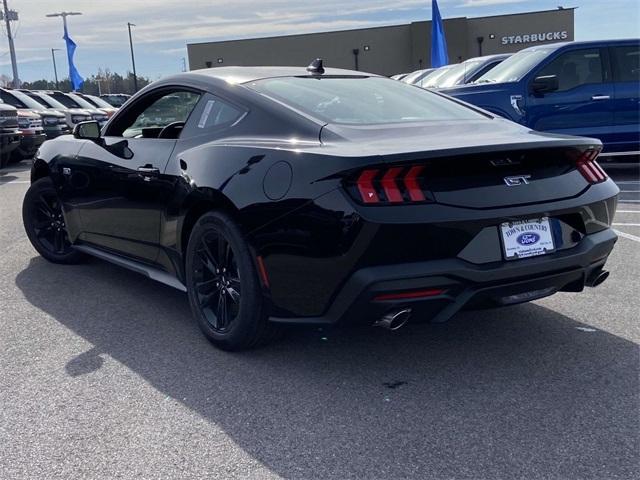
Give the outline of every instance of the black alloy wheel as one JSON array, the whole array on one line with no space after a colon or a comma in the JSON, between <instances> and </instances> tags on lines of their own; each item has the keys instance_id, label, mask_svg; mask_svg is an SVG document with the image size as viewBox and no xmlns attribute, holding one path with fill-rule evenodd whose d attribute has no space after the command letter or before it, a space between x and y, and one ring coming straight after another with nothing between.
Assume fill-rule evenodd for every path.
<instances>
[{"instance_id":1,"label":"black alloy wheel","mask_svg":"<svg viewBox=\"0 0 640 480\"><path fill-rule=\"evenodd\" d=\"M219 232L210 231L201 237L194 263L194 281L195 291L201 311L214 330L218 332L224 332L228 330L240 311L241 291L240 273L236 262L234 253L229 243Z\"/></svg>"},{"instance_id":2,"label":"black alloy wheel","mask_svg":"<svg viewBox=\"0 0 640 480\"><path fill-rule=\"evenodd\" d=\"M73 248L69 239L62 210L62 206L54 186L49 178L42 178L33 183L27 192L23 204L23 221L27 236L38 253L50 262L70 264L77 263L83 259L84 255Z\"/></svg>"},{"instance_id":3,"label":"black alloy wheel","mask_svg":"<svg viewBox=\"0 0 640 480\"><path fill-rule=\"evenodd\" d=\"M212 211L199 218L191 232L186 252L185 270L188 295L192 312L205 336L218 347L227 350L241 350L253 348L269 342L278 336L280 328L268 320L268 311L264 288L258 275L253 255L247 241L237 224L227 213Z\"/></svg>"}]
</instances>

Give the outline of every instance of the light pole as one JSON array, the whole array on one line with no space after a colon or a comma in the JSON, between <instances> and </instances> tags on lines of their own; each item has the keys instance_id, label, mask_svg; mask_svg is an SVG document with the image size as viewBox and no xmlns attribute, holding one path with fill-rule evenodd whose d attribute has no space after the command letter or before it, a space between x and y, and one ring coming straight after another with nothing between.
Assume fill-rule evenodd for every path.
<instances>
[{"instance_id":1,"label":"light pole","mask_svg":"<svg viewBox=\"0 0 640 480\"><path fill-rule=\"evenodd\" d=\"M59 90L59 84L57 70L55 54L55 52L61 50L56 48L51 48L51 51L53 64L55 79L56 89Z\"/></svg>"},{"instance_id":2,"label":"light pole","mask_svg":"<svg viewBox=\"0 0 640 480\"><path fill-rule=\"evenodd\" d=\"M133 70L134 84L134 93L138 91L137 76L135 63L135 59L133 46L131 28L133 26L137 26L134 24L129 22L127 23L128 29L129 39L130 45L131 57Z\"/></svg>"},{"instance_id":3,"label":"light pole","mask_svg":"<svg viewBox=\"0 0 640 480\"><path fill-rule=\"evenodd\" d=\"M17 12L8 10L7 0L3 0L3 17L5 21L11 60L12 65L13 77L13 84L14 88L20 88L20 83L18 75L17 64L15 49L13 38L11 31L10 20L17 20Z\"/></svg>"}]
</instances>

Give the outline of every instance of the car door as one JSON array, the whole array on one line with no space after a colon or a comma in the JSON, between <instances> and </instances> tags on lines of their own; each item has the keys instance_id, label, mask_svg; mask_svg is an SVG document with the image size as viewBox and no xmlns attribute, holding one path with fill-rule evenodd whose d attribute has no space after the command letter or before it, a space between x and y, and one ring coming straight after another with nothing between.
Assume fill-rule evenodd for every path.
<instances>
[{"instance_id":1,"label":"car door","mask_svg":"<svg viewBox=\"0 0 640 480\"><path fill-rule=\"evenodd\" d=\"M605 54L606 49L595 48L563 50L539 69L535 70L528 80L532 82L535 77L556 75L560 86L556 91L543 93L529 92L526 104L527 125L536 130L564 134L585 136L598 138L606 143L611 137L613 121L613 86Z\"/></svg>"},{"instance_id":2,"label":"car door","mask_svg":"<svg viewBox=\"0 0 640 480\"><path fill-rule=\"evenodd\" d=\"M622 46L614 46L609 49L613 68L614 92L614 117L613 138L608 151L623 152L640 152L640 44Z\"/></svg>"},{"instance_id":3,"label":"car door","mask_svg":"<svg viewBox=\"0 0 640 480\"><path fill-rule=\"evenodd\" d=\"M161 212L168 201L174 185L174 179L163 173L176 144L183 126L200 97L200 93L195 91L173 88L148 92L119 113L108 126L99 142L85 141L77 157L62 175L68 176L67 187L63 200L69 208L76 211L79 221L77 236L79 241L150 263L155 263L158 256ZM70 232L71 237L76 237L75 232Z\"/></svg>"}]
</instances>

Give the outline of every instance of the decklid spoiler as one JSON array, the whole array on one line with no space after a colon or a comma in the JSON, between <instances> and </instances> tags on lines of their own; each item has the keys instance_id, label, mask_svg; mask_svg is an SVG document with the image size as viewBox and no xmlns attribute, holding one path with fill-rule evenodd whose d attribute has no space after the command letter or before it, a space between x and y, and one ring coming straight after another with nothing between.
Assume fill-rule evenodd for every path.
<instances>
[{"instance_id":1,"label":"decklid spoiler","mask_svg":"<svg viewBox=\"0 0 640 480\"><path fill-rule=\"evenodd\" d=\"M426 122L388 125L358 126L327 124L321 129L320 138L325 148L338 148L340 156L364 157L381 156L380 161L391 162L398 161L400 155L404 161L413 158L428 158L456 156L476 153L545 148L585 146L601 146L601 141L594 139L536 132L504 119L498 118L490 118L483 120L444 122Z\"/></svg>"}]
</instances>

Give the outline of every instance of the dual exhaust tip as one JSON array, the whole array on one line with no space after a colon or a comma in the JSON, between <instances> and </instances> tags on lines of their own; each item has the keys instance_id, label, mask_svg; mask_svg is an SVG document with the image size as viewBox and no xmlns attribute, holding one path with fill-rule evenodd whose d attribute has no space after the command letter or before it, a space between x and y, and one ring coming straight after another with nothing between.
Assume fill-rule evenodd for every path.
<instances>
[{"instance_id":1,"label":"dual exhaust tip","mask_svg":"<svg viewBox=\"0 0 640 480\"><path fill-rule=\"evenodd\" d=\"M412 310L408 308L396 310L389 312L383 316L380 320L376 321L373 325L375 327L381 327L391 331L395 331L403 327L409 320L411 316Z\"/></svg>"},{"instance_id":2,"label":"dual exhaust tip","mask_svg":"<svg viewBox=\"0 0 640 480\"><path fill-rule=\"evenodd\" d=\"M611 272L601 269L599 269L592 272L587 278L584 284L589 287L596 287L603 283L609 276Z\"/></svg>"}]
</instances>

